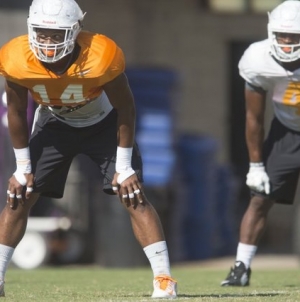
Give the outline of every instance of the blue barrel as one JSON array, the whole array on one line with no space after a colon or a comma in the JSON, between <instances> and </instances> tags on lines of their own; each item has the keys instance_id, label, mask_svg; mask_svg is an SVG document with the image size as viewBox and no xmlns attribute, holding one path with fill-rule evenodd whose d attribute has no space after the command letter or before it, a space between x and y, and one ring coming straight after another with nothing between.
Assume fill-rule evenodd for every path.
<instances>
[{"instance_id":1,"label":"blue barrel","mask_svg":"<svg viewBox=\"0 0 300 302\"><path fill-rule=\"evenodd\" d=\"M178 84L177 73L173 70L167 68L159 67L133 67L125 69L126 74L135 99L136 107L139 116L139 111L147 109L149 110L154 109L161 109L169 111L170 115L173 109L172 100L174 96L173 91L177 84Z\"/></svg>"},{"instance_id":2,"label":"blue barrel","mask_svg":"<svg viewBox=\"0 0 300 302\"><path fill-rule=\"evenodd\" d=\"M174 123L172 97L175 95L173 90L177 84L177 73L173 70L161 67L132 67L125 70L126 74L134 96L137 114L136 133L136 139L139 145L143 159L144 173L144 184L147 186L165 186L169 184L172 178L173 169L176 161L176 154L174 149L173 134Z\"/></svg>"},{"instance_id":3,"label":"blue barrel","mask_svg":"<svg viewBox=\"0 0 300 302\"><path fill-rule=\"evenodd\" d=\"M216 216L215 218L214 207L216 200L216 188L217 184L216 180L217 170L217 163L216 156L218 148L218 143L213 137L190 134L186 134L181 136L179 140L178 153L182 175L182 184L185 189L185 200L184 200L186 211L181 214L184 216L181 220L183 223L182 227L183 240L185 248L185 254L186 260L195 260L208 258L212 257L214 253L213 238Z\"/></svg>"},{"instance_id":4,"label":"blue barrel","mask_svg":"<svg viewBox=\"0 0 300 302\"><path fill-rule=\"evenodd\" d=\"M239 225L237 224L236 213L236 208L238 201L238 196L239 188L240 184L238 179L233 170L232 166L228 165L220 165L218 169L217 181L218 185L216 189L217 199L216 197L215 211L217 219L216 231L217 235L215 238L215 255L217 257L235 254L238 236Z\"/></svg>"},{"instance_id":5,"label":"blue barrel","mask_svg":"<svg viewBox=\"0 0 300 302\"><path fill-rule=\"evenodd\" d=\"M140 67L131 67L127 68L125 72L129 80L129 83L132 88L139 87L152 87L158 89L169 90L173 88L177 84L178 80L177 73L173 70L168 68L162 67L144 67L138 66Z\"/></svg>"}]
</instances>

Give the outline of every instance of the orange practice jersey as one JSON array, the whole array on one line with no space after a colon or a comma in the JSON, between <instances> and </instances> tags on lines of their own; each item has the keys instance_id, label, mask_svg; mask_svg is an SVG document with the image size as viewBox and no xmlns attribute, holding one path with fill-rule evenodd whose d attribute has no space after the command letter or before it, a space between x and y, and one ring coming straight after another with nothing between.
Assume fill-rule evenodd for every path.
<instances>
[{"instance_id":1,"label":"orange practice jersey","mask_svg":"<svg viewBox=\"0 0 300 302\"><path fill-rule=\"evenodd\" d=\"M0 74L10 81L25 87L31 92L32 96L37 103L47 106L72 106L84 103L99 96L102 92L102 86L116 77L124 71L125 67L124 55L121 49L117 46L115 42L103 35L82 31L77 38L77 42L81 48L80 53L77 59L64 74L58 75L46 69L36 57L30 49L27 35L20 36L11 40L0 49Z\"/></svg>"}]
</instances>

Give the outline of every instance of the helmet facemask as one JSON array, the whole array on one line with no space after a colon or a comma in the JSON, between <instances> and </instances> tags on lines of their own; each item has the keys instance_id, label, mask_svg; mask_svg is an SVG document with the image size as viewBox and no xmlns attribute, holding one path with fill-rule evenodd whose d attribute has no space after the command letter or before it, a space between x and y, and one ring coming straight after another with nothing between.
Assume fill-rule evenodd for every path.
<instances>
[{"instance_id":1,"label":"helmet facemask","mask_svg":"<svg viewBox=\"0 0 300 302\"><path fill-rule=\"evenodd\" d=\"M278 34L280 34L281 33L277 31L277 32L269 30L269 37L271 48L271 52L274 57L278 60L282 62L292 62L297 60L300 59L300 33L298 34L299 36L298 42L296 42L296 41L291 44L287 44L280 42L278 42ZM286 34L295 34L293 33L283 32Z\"/></svg>"},{"instance_id":2,"label":"helmet facemask","mask_svg":"<svg viewBox=\"0 0 300 302\"><path fill-rule=\"evenodd\" d=\"M29 38L30 47L33 52L37 58L41 61L48 63L53 63L61 59L71 53L74 49L75 43L77 36L81 29L80 23L75 23L72 27L68 29L59 28L57 29L65 31L64 38L63 42L55 43L40 43L38 37L37 33L39 29L44 27L28 24Z\"/></svg>"}]
</instances>

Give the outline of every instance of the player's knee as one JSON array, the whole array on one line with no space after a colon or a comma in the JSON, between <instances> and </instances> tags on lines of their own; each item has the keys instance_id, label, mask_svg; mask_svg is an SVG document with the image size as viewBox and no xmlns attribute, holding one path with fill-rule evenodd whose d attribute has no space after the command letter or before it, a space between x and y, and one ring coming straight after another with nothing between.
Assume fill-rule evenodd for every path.
<instances>
[{"instance_id":1,"label":"player's knee","mask_svg":"<svg viewBox=\"0 0 300 302\"><path fill-rule=\"evenodd\" d=\"M261 214L267 214L270 209L274 203L274 201L264 196L263 196L255 195L257 196L253 196L250 202L249 207L251 210Z\"/></svg>"}]
</instances>

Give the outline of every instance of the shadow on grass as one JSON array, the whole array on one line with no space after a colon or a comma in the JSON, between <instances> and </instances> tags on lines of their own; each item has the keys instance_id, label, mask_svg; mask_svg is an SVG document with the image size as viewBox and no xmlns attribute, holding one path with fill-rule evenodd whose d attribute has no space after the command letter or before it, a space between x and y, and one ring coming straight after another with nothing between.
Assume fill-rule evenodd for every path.
<instances>
[{"instance_id":1,"label":"shadow on grass","mask_svg":"<svg viewBox=\"0 0 300 302\"><path fill-rule=\"evenodd\" d=\"M281 293L277 293L271 292L273 293L256 293L250 294L252 293L246 294L216 294L200 295L202 294L196 295L190 295L180 294L179 293L178 298L226 298L230 297L234 298L257 297L271 297L283 295L285 294Z\"/></svg>"}]
</instances>

